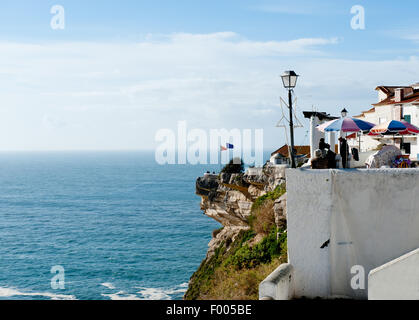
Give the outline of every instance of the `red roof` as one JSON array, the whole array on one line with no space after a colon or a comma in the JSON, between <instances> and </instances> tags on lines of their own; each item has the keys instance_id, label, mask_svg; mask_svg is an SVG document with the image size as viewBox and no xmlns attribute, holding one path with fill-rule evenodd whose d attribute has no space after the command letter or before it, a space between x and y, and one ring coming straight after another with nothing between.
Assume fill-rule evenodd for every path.
<instances>
[{"instance_id":1,"label":"red roof","mask_svg":"<svg viewBox=\"0 0 419 320\"><path fill-rule=\"evenodd\" d=\"M285 145L275 151L270 155L273 156L279 153L281 155L284 157L289 157L289 147L286 143ZM310 146L294 146L297 152L296 151L296 155L310 155Z\"/></svg>"},{"instance_id":2,"label":"red roof","mask_svg":"<svg viewBox=\"0 0 419 320\"><path fill-rule=\"evenodd\" d=\"M372 108L366 111L361 111L363 112L359 115L354 116L354 118L358 118L366 116L365 115L365 113L371 113L375 112L375 107Z\"/></svg>"},{"instance_id":3,"label":"red roof","mask_svg":"<svg viewBox=\"0 0 419 320\"><path fill-rule=\"evenodd\" d=\"M403 104L408 103L419 104L419 93L418 84L410 86L379 86L374 90L379 90L386 94L387 98L375 104L372 104L374 107L366 111L361 111L363 112L359 115L353 117L356 118L364 117L366 113L372 113L376 111L376 107L397 104ZM395 94L397 89L403 89L409 92L409 94L403 97L401 101L395 102Z\"/></svg>"},{"instance_id":4,"label":"red roof","mask_svg":"<svg viewBox=\"0 0 419 320\"><path fill-rule=\"evenodd\" d=\"M296 155L306 155L310 158L311 150L310 146L294 146L297 152L296 151ZM284 157L289 157L289 147L286 143L285 145L273 152L271 155L272 156L279 154ZM337 152L338 148L337 144L336 146L335 144L335 152Z\"/></svg>"},{"instance_id":5,"label":"red roof","mask_svg":"<svg viewBox=\"0 0 419 320\"><path fill-rule=\"evenodd\" d=\"M404 86L400 87L392 86L380 86L375 89L381 91L387 94L387 98L379 102L380 103L373 104L373 106L380 106L396 104L413 103L417 102L418 104L419 102L419 90L415 89L411 86ZM395 101L395 95L396 89L410 89L411 94L404 97L398 102Z\"/></svg>"},{"instance_id":6,"label":"red roof","mask_svg":"<svg viewBox=\"0 0 419 320\"><path fill-rule=\"evenodd\" d=\"M354 133L346 136L346 138L347 140L352 139L356 139L357 137L357 133L356 132Z\"/></svg>"}]
</instances>

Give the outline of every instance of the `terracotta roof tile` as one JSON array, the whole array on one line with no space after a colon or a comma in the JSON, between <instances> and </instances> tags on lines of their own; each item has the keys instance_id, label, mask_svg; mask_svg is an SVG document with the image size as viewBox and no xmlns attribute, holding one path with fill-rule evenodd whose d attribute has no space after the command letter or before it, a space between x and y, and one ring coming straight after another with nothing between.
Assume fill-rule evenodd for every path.
<instances>
[{"instance_id":1,"label":"terracotta roof tile","mask_svg":"<svg viewBox=\"0 0 419 320\"><path fill-rule=\"evenodd\" d=\"M419 90L416 89L412 86L380 86L376 88L376 90L380 90L385 93L389 96L385 99L375 104L372 105L374 106L379 106L397 104L419 102ZM395 90L400 88L403 89L409 89L413 93L405 97L399 102L395 102Z\"/></svg>"},{"instance_id":2,"label":"terracotta roof tile","mask_svg":"<svg viewBox=\"0 0 419 320\"><path fill-rule=\"evenodd\" d=\"M365 115L365 113L371 113L375 112L375 107L372 108L366 111L362 111L362 113L360 115L354 116L354 118L358 118L366 116Z\"/></svg>"},{"instance_id":3,"label":"terracotta roof tile","mask_svg":"<svg viewBox=\"0 0 419 320\"><path fill-rule=\"evenodd\" d=\"M295 146L296 151L297 149L297 154L295 155L306 155L310 158L311 150L310 146ZM282 156L287 158L288 156L289 158L289 148L287 144L286 144L280 148L272 153L271 156L273 156L279 153ZM338 146L338 145L335 145L335 151L337 154Z\"/></svg>"},{"instance_id":4,"label":"terracotta roof tile","mask_svg":"<svg viewBox=\"0 0 419 320\"><path fill-rule=\"evenodd\" d=\"M286 144L280 148L272 153L271 156L272 156L279 153L280 154L284 157L289 157L289 146ZM311 150L310 151L310 146L294 146L297 152L296 155L309 155Z\"/></svg>"}]
</instances>

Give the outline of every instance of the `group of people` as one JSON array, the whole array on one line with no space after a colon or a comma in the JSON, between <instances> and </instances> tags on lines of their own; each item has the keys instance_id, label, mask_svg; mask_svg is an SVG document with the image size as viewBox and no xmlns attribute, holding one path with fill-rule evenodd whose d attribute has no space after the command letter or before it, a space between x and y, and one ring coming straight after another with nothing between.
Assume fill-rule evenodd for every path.
<instances>
[{"instance_id":1,"label":"group of people","mask_svg":"<svg viewBox=\"0 0 419 320\"><path fill-rule=\"evenodd\" d=\"M314 169L325 169L336 168L336 153L332 150L330 145L326 143L324 138L321 138L319 144L319 149L315 150L313 159L311 159L311 167ZM349 147L346 139L342 137L339 138L340 150L340 154L342 162L342 167L347 169L348 165L349 151Z\"/></svg>"}]
</instances>

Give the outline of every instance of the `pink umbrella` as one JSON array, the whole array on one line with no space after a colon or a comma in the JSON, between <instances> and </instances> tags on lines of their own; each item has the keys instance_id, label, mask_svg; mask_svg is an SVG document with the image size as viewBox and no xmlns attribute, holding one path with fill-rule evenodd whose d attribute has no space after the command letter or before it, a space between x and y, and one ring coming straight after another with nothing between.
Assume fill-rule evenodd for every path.
<instances>
[{"instance_id":1,"label":"pink umbrella","mask_svg":"<svg viewBox=\"0 0 419 320\"><path fill-rule=\"evenodd\" d=\"M407 132L409 132L405 134L418 134L419 132L419 128L415 126L404 120L400 121L407 127Z\"/></svg>"},{"instance_id":2,"label":"pink umbrella","mask_svg":"<svg viewBox=\"0 0 419 320\"><path fill-rule=\"evenodd\" d=\"M354 118L350 117L343 118L332 120L316 127L322 132L340 131L345 132L351 132L368 131L376 125L369 122Z\"/></svg>"}]
</instances>

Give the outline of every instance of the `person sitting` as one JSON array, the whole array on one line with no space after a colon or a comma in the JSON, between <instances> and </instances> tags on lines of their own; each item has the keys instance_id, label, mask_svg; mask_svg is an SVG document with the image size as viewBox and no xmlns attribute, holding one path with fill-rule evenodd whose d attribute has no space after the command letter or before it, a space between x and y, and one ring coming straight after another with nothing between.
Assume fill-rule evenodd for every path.
<instances>
[{"instance_id":1,"label":"person sitting","mask_svg":"<svg viewBox=\"0 0 419 320\"><path fill-rule=\"evenodd\" d=\"M322 152L322 158L326 158L328 162L328 168L336 168L336 155L331 149L330 144L326 143L324 138L321 138L319 144L319 148Z\"/></svg>"},{"instance_id":2,"label":"person sitting","mask_svg":"<svg viewBox=\"0 0 419 320\"><path fill-rule=\"evenodd\" d=\"M326 149L330 150L330 145L326 143L324 138L321 138L319 144L319 148L322 152L324 158L325 157L327 156L327 151Z\"/></svg>"},{"instance_id":3,"label":"person sitting","mask_svg":"<svg viewBox=\"0 0 419 320\"><path fill-rule=\"evenodd\" d=\"M321 149L317 149L314 153L314 157L315 158L311 159L311 168L314 169L327 169L328 167L328 159L325 157L323 157L323 153Z\"/></svg>"}]
</instances>

